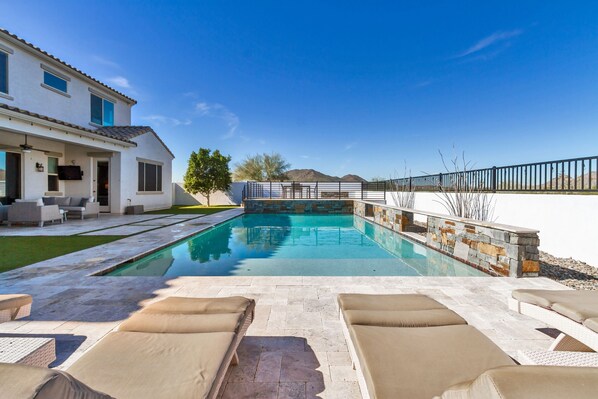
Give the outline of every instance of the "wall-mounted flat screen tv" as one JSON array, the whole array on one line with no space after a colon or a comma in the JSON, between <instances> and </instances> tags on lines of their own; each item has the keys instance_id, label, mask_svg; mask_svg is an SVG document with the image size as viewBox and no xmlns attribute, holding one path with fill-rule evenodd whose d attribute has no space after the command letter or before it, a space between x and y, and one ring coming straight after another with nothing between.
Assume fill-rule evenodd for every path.
<instances>
[{"instance_id":1,"label":"wall-mounted flat screen tv","mask_svg":"<svg viewBox=\"0 0 598 399\"><path fill-rule=\"evenodd\" d=\"M59 180L82 180L82 175L80 166L58 166L58 176Z\"/></svg>"}]
</instances>

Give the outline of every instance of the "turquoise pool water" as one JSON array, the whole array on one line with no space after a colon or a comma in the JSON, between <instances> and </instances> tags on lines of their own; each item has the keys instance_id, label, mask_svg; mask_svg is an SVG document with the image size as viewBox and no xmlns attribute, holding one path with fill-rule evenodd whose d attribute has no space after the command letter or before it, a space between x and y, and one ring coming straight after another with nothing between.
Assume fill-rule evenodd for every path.
<instances>
[{"instance_id":1,"label":"turquoise pool water","mask_svg":"<svg viewBox=\"0 0 598 399\"><path fill-rule=\"evenodd\" d=\"M115 276L326 276L486 276L479 271L440 253L406 239L389 230L352 215L307 216L303 215L252 215L238 217L132 263L126 264L108 274Z\"/></svg>"}]
</instances>

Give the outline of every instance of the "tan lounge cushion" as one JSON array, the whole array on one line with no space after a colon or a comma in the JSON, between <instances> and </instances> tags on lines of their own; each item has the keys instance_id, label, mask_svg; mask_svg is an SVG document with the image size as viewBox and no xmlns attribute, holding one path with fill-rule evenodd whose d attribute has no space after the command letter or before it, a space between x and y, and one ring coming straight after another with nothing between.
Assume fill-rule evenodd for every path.
<instances>
[{"instance_id":1,"label":"tan lounge cushion","mask_svg":"<svg viewBox=\"0 0 598 399\"><path fill-rule=\"evenodd\" d=\"M2 294L0 297L0 311L2 310L13 309L21 307L28 305L32 303L32 296L25 294Z\"/></svg>"},{"instance_id":2,"label":"tan lounge cushion","mask_svg":"<svg viewBox=\"0 0 598 399\"><path fill-rule=\"evenodd\" d=\"M444 305L427 296L419 294L395 294L389 295L355 294L338 294L338 301L340 308L344 310L389 310L394 311L417 310L447 309Z\"/></svg>"},{"instance_id":3,"label":"tan lounge cushion","mask_svg":"<svg viewBox=\"0 0 598 399\"><path fill-rule=\"evenodd\" d=\"M115 332L109 334L71 366L68 372L86 384L120 399L204 398L209 394L220 368L228 369L228 364L222 364L236 334L228 332L189 334L161 334L134 332Z\"/></svg>"},{"instance_id":4,"label":"tan lounge cushion","mask_svg":"<svg viewBox=\"0 0 598 399\"><path fill-rule=\"evenodd\" d=\"M583 324L588 328L596 332L598 332L598 317L593 317L595 318L589 318L585 320Z\"/></svg>"},{"instance_id":5,"label":"tan lounge cushion","mask_svg":"<svg viewBox=\"0 0 598 399\"><path fill-rule=\"evenodd\" d=\"M551 309L556 312L577 322L581 323L588 318L598 317L598 291L557 290L546 290L522 289L513 291L512 296L517 300L546 308Z\"/></svg>"},{"instance_id":6,"label":"tan lounge cushion","mask_svg":"<svg viewBox=\"0 0 598 399\"><path fill-rule=\"evenodd\" d=\"M513 366L509 367L501 367L487 371L468 384L460 384L447 390L440 398L444 399L561 399L565 398L586 399L592 399L598 397L598 368L565 367L547 366Z\"/></svg>"},{"instance_id":7,"label":"tan lounge cushion","mask_svg":"<svg viewBox=\"0 0 598 399\"><path fill-rule=\"evenodd\" d=\"M582 298L577 300L558 302L552 305L552 310L579 323L583 323L586 319L598 317L598 295L595 300ZM597 291L591 291L598 293Z\"/></svg>"},{"instance_id":8,"label":"tan lounge cushion","mask_svg":"<svg viewBox=\"0 0 598 399\"><path fill-rule=\"evenodd\" d=\"M0 397L4 399L79 399L113 399L112 397L92 389L66 373L46 368L29 366L17 364L12 364L0 363Z\"/></svg>"},{"instance_id":9,"label":"tan lounge cushion","mask_svg":"<svg viewBox=\"0 0 598 399\"><path fill-rule=\"evenodd\" d=\"M244 313L202 314L144 313L140 312L133 315L122 323L118 328L119 331L162 333L193 333L216 332L237 332Z\"/></svg>"},{"instance_id":10,"label":"tan lounge cushion","mask_svg":"<svg viewBox=\"0 0 598 399\"><path fill-rule=\"evenodd\" d=\"M513 290L512 295L513 298L523 302L547 308L551 308L554 303L561 302L568 302L580 300L593 300L598 301L598 291L559 290L524 289L520 289L516 290Z\"/></svg>"},{"instance_id":11,"label":"tan lounge cushion","mask_svg":"<svg viewBox=\"0 0 598 399\"><path fill-rule=\"evenodd\" d=\"M388 326L389 327L425 327L467 324L464 319L454 312L448 309L433 309L429 310L409 310L387 311L363 310L343 310L345 320L348 324L353 325Z\"/></svg>"},{"instance_id":12,"label":"tan lounge cushion","mask_svg":"<svg viewBox=\"0 0 598 399\"><path fill-rule=\"evenodd\" d=\"M474 379L486 370L496 367L515 364L512 360L488 338L473 327L465 325L413 328L402 328L356 325L349 328L370 393L375 398L391 398L428 399L440 394L449 387L460 382Z\"/></svg>"},{"instance_id":13,"label":"tan lounge cushion","mask_svg":"<svg viewBox=\"0 0 598 399\"><path fill-rule=\"evenodd\" d=\"M238 296L234 297L212 298L176 297L169 297L160 301L152 303L141 310L140 313L169 313L192 314L215 313L242 313L254 308L255 304L254 300Z\"/></svg>"}]
</instances>

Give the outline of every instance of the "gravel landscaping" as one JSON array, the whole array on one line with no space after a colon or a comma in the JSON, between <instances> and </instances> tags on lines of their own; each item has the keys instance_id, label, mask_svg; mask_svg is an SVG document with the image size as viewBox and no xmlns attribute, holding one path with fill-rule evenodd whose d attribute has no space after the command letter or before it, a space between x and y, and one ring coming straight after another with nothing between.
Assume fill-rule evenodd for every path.
<instances>
[{"instance_id":1,"label":"gravel landscaping","mask_svg":"<svg viewBox=\"0 0 598 399\"><path fill-rule=\"evenodd\" d=\"M559 258L544 252L540 251L540 276L547 277L572 288L580 290L598 290L598 268L592 266L580 261L575 260L571 258Z\"/></svg>"}]
</instances>

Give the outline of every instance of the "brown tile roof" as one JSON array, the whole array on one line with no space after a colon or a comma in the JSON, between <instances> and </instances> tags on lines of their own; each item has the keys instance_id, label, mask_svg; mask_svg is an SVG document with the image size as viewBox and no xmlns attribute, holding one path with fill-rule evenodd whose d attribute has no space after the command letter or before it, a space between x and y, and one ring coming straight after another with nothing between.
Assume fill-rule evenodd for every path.
<instances>
[{"instance_id":1,"label":"brown tile roof","mask_svg":"<svg viewBox=\"0 0 598 399\"><path fill-rule=\"evenodd\" d=\"M173 158L175 157L171 150L165 144L154 130L149 126L103 126L96 130L112 137L119 137L123 140L130 140L136 137L146 133L152 133L163 146L172 156Z\"/></svg>"},{"instance_id":2,"label":"brown tile roof","mask_svg":"<svg viewBox=\"0 0 598 399\"><path fill-rule=\"evenodd\" d=\"M137 146L136 142L132 141L132 139L146 133L152 133L170 154L175 157L171 150L166 145L152 128L148 126L105 126L94 130L60 120L35 113L15 107L10 106L0 102L0 109L4 109L25 115L79 130L128 143Z\"/></svg>"},{"instance_id":3,"label":"brown tile roof","mask_svg":"<svg viewBox=\"0 0 598 399\"><path fill-rule=\"evenodd\" d=\"M71 65L60 59L50 54L29 42L8 31L4 29L0 28L0 33L5 35L37 51L59 63L77 73L93 81L115 93L125 98L136 105L137 101L130 97L120 92L100 81L85 73Z\"/></svg>"},{"instance_id":4,"label":"brown tile roof","mask_svg":"<svg viewBox=\"0 0 598 399\"><path fill-rule=\"evenodd\" d=\"M132 141L117 135L110 135L109 133L103 132L98 129L94 130L60 120L25 110L16 107L10 106L6 104L0 103L0 108L15 112L21 114L37 118L46 121L58 124L64 126L76 129L106 137L114 139L128 143L136 145L136 143Z\"/></svg>"}]
</instances>

